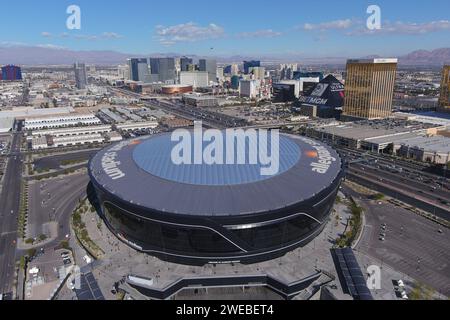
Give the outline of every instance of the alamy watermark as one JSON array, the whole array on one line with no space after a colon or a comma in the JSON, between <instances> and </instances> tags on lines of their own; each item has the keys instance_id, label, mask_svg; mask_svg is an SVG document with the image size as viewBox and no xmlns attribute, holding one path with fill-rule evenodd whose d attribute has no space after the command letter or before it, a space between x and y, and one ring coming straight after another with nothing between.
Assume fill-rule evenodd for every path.
<instances>
[{"instance_id":1,"label":"alamy watermark","mask_svg":"<svg viewBox=\"0 0 450 320\"><path fill-rule=\"evenodd\" d=\"M367 285L368 289L373 290L380 290L381 288L381 268L376 265L372 265L367 268L367 272L369 276L367 280Z\"/></svg>"},{"instance_id":2,"label":"alamy watermark","mask_svg":"<svg viewBox=\"0 0 450 320\"><path fill-rule=\"evenodd\" d=\"M368 17L366 25L369 30L380 30L381 28L381 8L377 5L370 5L367 9L367 14L371 15Z\"/></svg>"},{"instance_id":3,"label":"alamy watermark","mask_svg":"<svg viewBox=\"0 0 450 320\"><path fill-rule=\"evenodd\" d=\"M66 285L70 290L80 290L81 288L81 270L79 266L78 265L74 265L71 273L67 280Z\"/></svg>"},{"instance_id":4,"label":"alamy watermark","mask_svg":"<svg viewBox=\"0 0 450 320\"><path fill-rule=\"evenodd\" d=\"M178 129L173 132L171 136L171 142L178 142L173 148L171 154L171 161L176 165L256 165L260 165L260 174L263 176L269 176L278 174L280 165L279 156L279 130L233 129L226 129L225 132L215 129L203 130L202 121L195 122L193 132L186 129Z\"/></svg>"},{"instance_id":5,"label":"alamy watermark","mask_svg":"<svg viewBox=\"0 0 450 320\"><path fill-rule=\"evenodd\" d=\"M66 25L67 29L72 30L80 30L81 28L81 9L79 6L75 5L71 5L67 7L66 12L69 16L66 21Z\"/></svg>"}]
</instances>

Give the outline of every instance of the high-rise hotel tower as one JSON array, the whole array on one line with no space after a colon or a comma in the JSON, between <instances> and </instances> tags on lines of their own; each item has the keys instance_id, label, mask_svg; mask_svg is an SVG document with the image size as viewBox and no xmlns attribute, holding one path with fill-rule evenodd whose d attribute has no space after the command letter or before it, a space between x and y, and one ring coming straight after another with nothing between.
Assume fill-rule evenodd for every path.
<instances>
[{"instance_id":1,"label":"high-rise hotel tower","mask_svg":"<svg viewBox=\"0 0 450 320\"><path fill-rule=\"evenodd\" d=\"M392 112L392 104L398 59L366 59L362 60L347 60L347 73L345 85L345 99L343 113L344 118L367 119L373 119L386 118L390 116Z\"/></svg>"},{"instance_id":2,"label":"high-rise hotel tower","mask_svg":"<svg viewBox=\"0 0 450 320\"><path fill-rule=\"evenodd\" d=\"M442 75L441 90L440 94L438 111L443 112L450 112L450 65L445 65L443 68Z\"/></svg>"}]
</instances>

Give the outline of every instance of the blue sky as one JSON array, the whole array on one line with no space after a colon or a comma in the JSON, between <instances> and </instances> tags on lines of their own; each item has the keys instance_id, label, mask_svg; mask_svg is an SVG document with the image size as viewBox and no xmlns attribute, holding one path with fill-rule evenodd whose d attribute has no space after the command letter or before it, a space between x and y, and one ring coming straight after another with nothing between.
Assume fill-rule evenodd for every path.
<instances>
[{"instance_id":1,"label":"blue sky","mask_svg":"<svg viewBox=\"0 0 450 320\"><path fill-rule=\"evenodd\" d=\"M373 54L386 55L399 55L418 49L433 49L450 46L450 1L446 0L376 0L372 1L358 0L322 1L284 0L271 1L263 0L219 0L165 0L150 1L138 0L123 1L89 0L48 0L32 1L17 0L8 2L6 15L4 10L0 22L0 46L15 45L32 45L61 47L77 50L114 50L132 54L145 54L159 52L174 52L183 54L226 55L302 54L306 56L356 56ZM370 34L365 26L368 15L366 11L369 4L377 4L382 10L382 30ZM70 30L66 29L67 7L73 3L81 8L81 30Z\"/></svg>"}]
</instances>

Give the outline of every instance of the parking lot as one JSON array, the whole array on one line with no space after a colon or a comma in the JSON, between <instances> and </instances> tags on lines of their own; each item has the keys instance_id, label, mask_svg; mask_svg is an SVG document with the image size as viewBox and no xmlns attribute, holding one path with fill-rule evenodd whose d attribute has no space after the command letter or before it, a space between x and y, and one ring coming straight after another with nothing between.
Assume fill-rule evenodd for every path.
<instances>
[{"instance_id":1,"label":"parking lot","mask_svg":"<svg viewBox=\"0 0 450 320\"><path fill-rule=\"evenodd\" d=\"M28 206L29 210L27 230L27 238L35 238L42 234L52 237L58 236L60 238L70 233L69 228L69 217L81 198L85 196L89 177L84 173L80 173L41 181L32 181L29 185L29 189ZM57 234L52 234L54 230Z\"/></svg>"},{"instance_id":2,"label":"parking lot","mask_svg":"<svg viewBox=\"0 0 450 320\"><path fill-rule=\"evenodd\" d=\"M364 234L356 249L376 259L381 265L385 264L404 274L405 278L410 277L421 283L431 287L441 294L450 296L450 267L448 263L450 259L450 231L436 223L415 214L403 208L388 203L372 201L364 201L366 208L366 222Z\"/></svg>"},{"instance_id":3,"label":"parking lot","mask_svg":"<svg viewBox=\"0 0 450 320\"><path fill-rule=\"evenodd\" d=\"M60 282L65 278L69 268L73 265L73 257L69 250L60 249L62 250L39 250L28 265L27 272L27 276L25 288L25 298L28 300L44 300L48 299L59 285Z\"/></svg>"},{"instance_id":4,"label":"parking lot","mask_svg":"<svg viewBox=\"0 0 450 320\"><path fill-rule=\"evenodd\" d=\"M124 132L121 132L122 137L125 139L133 138L141 136L152 135L161 132L161 130L157 129L138 129L136 130Z\"/></svg>"}]
</instances>

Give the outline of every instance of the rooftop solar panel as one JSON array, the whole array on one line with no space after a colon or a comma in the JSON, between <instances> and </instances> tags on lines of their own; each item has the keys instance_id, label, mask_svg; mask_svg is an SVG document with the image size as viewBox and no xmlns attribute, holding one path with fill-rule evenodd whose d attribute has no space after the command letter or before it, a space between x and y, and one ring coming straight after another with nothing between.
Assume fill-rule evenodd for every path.
<instances>
[{"instance_id":1,"label":"rooftop solar panel","mask_svg":"<svg viewBox=\"0 0 450 320\"><path fill-rule=\"evenodd\" d=\"M367 286L365 277L364 276L357 261L352 249L350 248L345 248L343 249L332 249L332 253L334 256L336 264L336 267L341 275L341 279L346 283L341 284L346 288L349 294L352 295L355 300L374 300Z\"/></svg>"},{"instance_id":2,"label":"rooftop solar panel","mask_svg":"<svg viewBox=\"0 0 450 320\"><path fill-rule=\"evenodd\" d=\"M97 282L91 272L86 274L82 274L81 276L80 283L80 289L75 289L75 292L78 300L105 300L105 299L99 287Z\"/></svg>"}]
</instances>

